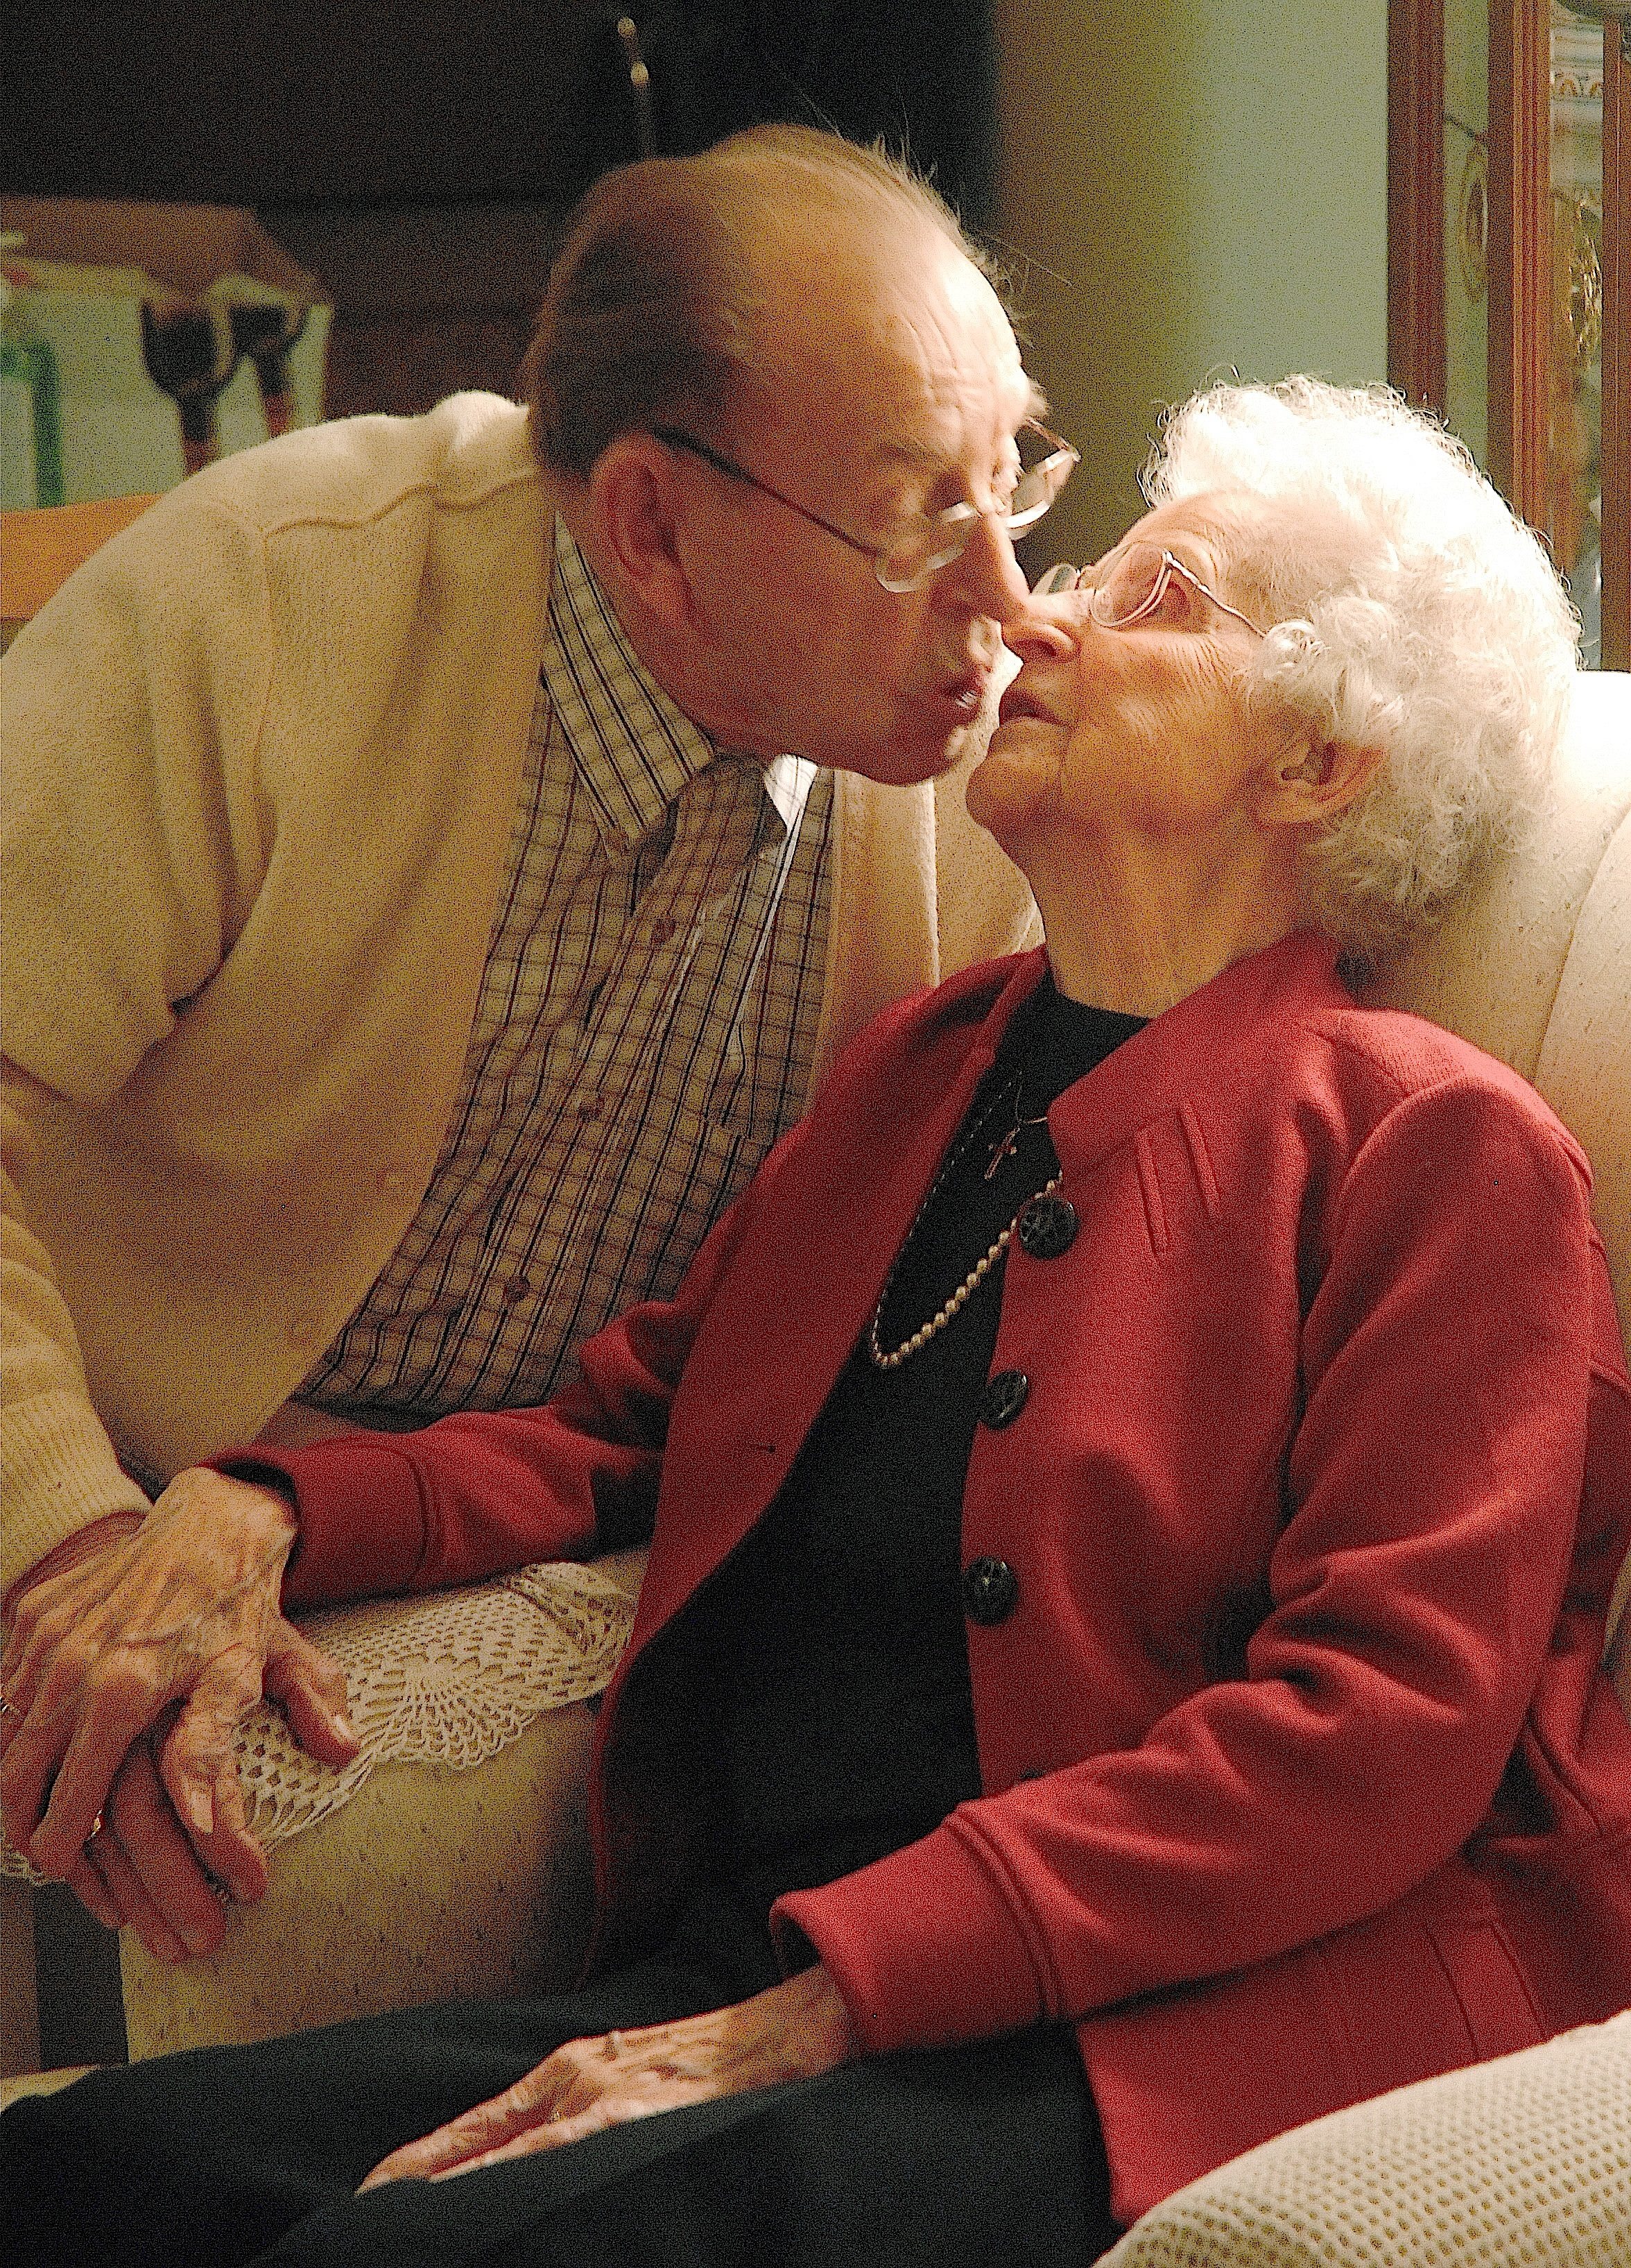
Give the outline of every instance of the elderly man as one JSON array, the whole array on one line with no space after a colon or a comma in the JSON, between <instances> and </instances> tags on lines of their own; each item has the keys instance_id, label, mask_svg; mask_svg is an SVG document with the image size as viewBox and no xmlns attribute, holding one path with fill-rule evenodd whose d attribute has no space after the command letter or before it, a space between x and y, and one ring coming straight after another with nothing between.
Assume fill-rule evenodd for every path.
<instances>
[{"instance_id":1,"label":"elderly man","mask_svg":"<svg viewBox=\"0 0 1631 2268\"><path fill-rule=\"evenodd\" d=\"M1010 537L1047 509L1075 456L1043 429L1010 328L974 254L933 194L873 155L800 129L758 129L702 157L633 166L591 192L556 263L525 372L529 409L466 395L417 420L364 419L291 437L190 481L83 569L7 657L7 1256L0 1801L8 1834L110 1926L130 1921L161 1956L209 1950L222 1926L205 1870L251 1899L266 1880L229 1761L231 1726L264 1686L318 1755L349 1754L342 1682L276 1610L291 1531L267 1497L195 1468L229 1440L300 1439L542 1401L584 1336L636 1297L670 1293L709 1226L803 1107L841 1040L889 998L1024 938L1030 899L963 819L958 763L976 739L1004 622L1025 599Z\"/></svg>"}]
</instances>

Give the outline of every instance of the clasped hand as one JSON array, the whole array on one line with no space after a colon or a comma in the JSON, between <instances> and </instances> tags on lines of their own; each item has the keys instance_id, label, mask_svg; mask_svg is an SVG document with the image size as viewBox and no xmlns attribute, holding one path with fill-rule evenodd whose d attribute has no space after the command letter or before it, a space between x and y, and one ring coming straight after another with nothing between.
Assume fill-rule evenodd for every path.
<instances>
[{"instance_id":1,"label":"clasped hand","mask_svg":"<svg viewBox=\"0 0 1631 2268\"><path fill-rule=\"evenodd\" d=\"M826 1968L817 1965L745 2001L684 2019L569 2042L540 2063L512 2088L387 2156L366 2176L358 2193L400 2178L440 2180L540 2151L557 2148L608 2127L707 2100L819 2074L853 2058L856 2047L845 2006Z\"/></svg>"},{"instance_id":2,"label":"clasped hand","mask_svg":"<svg viewBox=\"0 0 1631 2268\"><path fill-rule=\"evenodd\" d=\"M277 1491L196 1468L177 1475L135 1533L94 1530L82 1550L14 1592L9 1633L0 1657L0 1810L10 1841L48 1876L66 1881L84 1906L107 1927L132 1924L153 1955L169 1961L214 1950L224 1926L213 1884L246 1903L261 1896L268 1880L264 1856L250 1831L231 1748L235 1726L264 1694L283 1703L297 1739L324 1763L347 1763L358 1745L345 1715L345 1675L287 1623L279 1609L281 1579L296 1533L293 1515Z\"/></svg>"}]
</instances>

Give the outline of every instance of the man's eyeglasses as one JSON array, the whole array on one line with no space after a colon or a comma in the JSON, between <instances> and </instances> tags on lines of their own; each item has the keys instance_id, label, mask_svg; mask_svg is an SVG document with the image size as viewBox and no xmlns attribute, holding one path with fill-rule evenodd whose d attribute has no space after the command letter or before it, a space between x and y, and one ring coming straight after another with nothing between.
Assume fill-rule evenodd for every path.
<instances>
[{"instance_id":1,"label":"man's eyeglasses","mask_svg":"<svg viewBox=\"0 0 1631 2268\"><path fill-rule=\"evenodd\" d=\"M934 514L916 513L899 524L879 544L863 541L789 497L731 459L681 429L654 425L653 437L667 446L691 453L721 473L766 494L871 562L878 582L889 593L902 593L921 590L935 574L961 556L978 522L987 515L972 504L959 502ZM1074 447L1034 421L1027 421L1016 437L1021 461L1014 489L1004 507L992 514L1011 538L1035 525L1049 511L1080 459Z\"/></svg>"},{"instance_id":2,"label":"man's eyeglasses","mask_svg":"<svg viewBox=\"0 0 1631 2268\"><path fill-rule=\"evenodd\" d=\"M1178 578L1178 592L1189 602L1183 619L1172 619L1172 628L1194 628L1199 625L1187 616L1196 597L1243 624L1260 638L1267 635L1238 609L1221 599L1196 573L1169 551L1150 542L1136 541L1124 545L1112 555L1095 585L1084 585L1084 571L1062 564L1049 570L1036 585L1037 594L1047 595L1076 588L1088 588L1091 618L1102 627L1120 630L1159 615L1165 619L1180 612L1173 607L1173 578Z\"/></svg>"}]
</instances>

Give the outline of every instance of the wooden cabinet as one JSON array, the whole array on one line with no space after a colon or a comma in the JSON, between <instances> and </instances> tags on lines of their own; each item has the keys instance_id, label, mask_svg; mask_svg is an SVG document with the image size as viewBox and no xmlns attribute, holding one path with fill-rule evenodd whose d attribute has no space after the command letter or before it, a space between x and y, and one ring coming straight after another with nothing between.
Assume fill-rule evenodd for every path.
<instances>
[{"instance_id":1,"label":"wooden cabinet","mask_svg":"<svg viewBox=\"0 0 1631 2268\"><path fill-rule=\"evenodd\" d=\"M1390 13L1390 376L1411 396L1441 412L1524 517L1546 537L1581 609L1588 659L1603 667L1631 668L1631 0L1395 0Z\"/></svg>"}]
</instances>

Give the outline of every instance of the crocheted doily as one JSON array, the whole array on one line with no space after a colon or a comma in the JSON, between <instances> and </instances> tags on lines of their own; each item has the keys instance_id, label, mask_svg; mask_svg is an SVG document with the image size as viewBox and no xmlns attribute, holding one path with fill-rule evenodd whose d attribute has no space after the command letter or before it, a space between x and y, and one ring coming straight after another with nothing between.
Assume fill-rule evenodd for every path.
<instances>
[{"instance_id":1,"label":"crocheted doily","mask_svg":"<svg viewBox=\"0 0 1631 2268\"><path fill-rule=\"evenodd\" d=\"M345 1668L349 1714L362 1745L356 1760L342 1770L323 1765L299 1748L277 1707L263 1701L241 1721L233 1743L252 1829L264 1846L276 1844L315 1824L348 1801L379 1764L400 1760L468 1770L518 1738L540 1714L597 1694L607 1684L632 1625L635 1601L630 1592L595 1568L570 1563L544 1563L523 1568L490 1582L415 1598L380 1600L302 1617L304 1633ZM0 1839L0 1873L40 1883L45 1879L8 1844Z\"/></svg>"}]
</instances>

